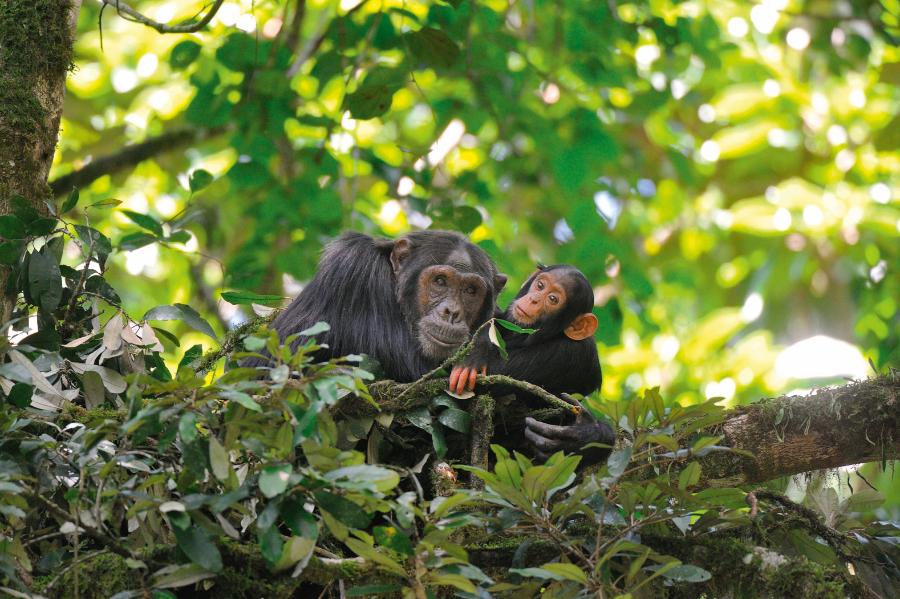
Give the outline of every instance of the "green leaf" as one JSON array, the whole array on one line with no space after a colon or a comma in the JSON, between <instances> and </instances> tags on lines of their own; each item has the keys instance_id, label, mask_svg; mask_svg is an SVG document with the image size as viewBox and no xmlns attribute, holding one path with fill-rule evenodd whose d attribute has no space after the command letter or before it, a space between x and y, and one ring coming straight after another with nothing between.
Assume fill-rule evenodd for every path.
<instances>
[{"instance_id":1,"label":"green leaf","mask_svg":"<svg viewBox=\"0 0 900 599\"><path fill-rule=\"evenodd\" d=\"M122 201L115 198L106 198L108 199L101 200L89 205L88 208L113 207L122 204Z\"/></svg>"},{"instance_id":2,"label":"green leaf","mask_svg":"<svg viewBox=\"0 0 900 599\"><path fill-rule=\"evenodd\" d=\"M191 235L188 231L182 230L173 232L164 239L169 242L178 243L186 243L191 240Z\"/></svg>"},{"instance_id":3,"label":"green leaf","mask_svg":"<svg viewBox=\"0 0 900 599\"><path fill-rule=\"evenodd\" d=\"M214 577L215 573L195 564L179 564L165 567L157 571L150 580L150 585L155 588L176 588L191 585L202 580Z\"/></svg>"},{"instance_id":4,"label":"green leaf","mask_svg":"<svg viewBox=\"0 0 900 599\"><path fill-rule=\"evenodd\" d=\"M22 239L26 237L25 229L25 225L17 216L10 214L0 215L0 237L7 239Z\"/></svg>"},{"instance_id":5,"label":"green leaf","mask_svg":"<svg viewBox=\"0 0 900 599\"><path fill-rule=\"evenodd\" d=\"M706 570L697 566L686 564L682 564L669 569L662 574L664 578L675 581L682 582L703 582L711 579L711 574Z\"/></svg>"},{"instance_id":6,"label":"green leaf","mask_svg":"<svg viewBox=\"0 0 900 599\"><path fill-rule=\"evenodd\" d=\"M297 335L302 336L314 336L319 334L325 332L329 331L331 327L328 323L319 321L312 326L302 331Z\"/></svg>"},{"instance_id":7,"label":"green leaf","mask_svg":"<svg viewBox=\"0 0 900 599\"><path fill-rule=\"evenodd\" d=\"M66 200L63 204L60 210L60 214L64 214L75 208L79 199L79 192L78 188L73 188Z\"/></svg>"},{"instance_id":8,"label":"green leaf","mask_svg":"<svg viewBox=\"0 0 900 599\"><path fill-rule=\"evenodd\" d=\"M588 583L587 575L576 565L569 563L548 563L541 566L543 569L557 574L565 579L570 580L583 585Z\"/></svg>"},{"instance_id":9,"label":"green leaf","mask_svg":"<svg viewBox=\"0 0 900 599\"><path fill-rule=\"evenodd\" d=\"M286 569L301 561L310 557L315 547L315 540L310 538L291 536L283 545L280 559L274 564L274 571L280 571ZM295 572L294 576L299 575L299 572Z\"/></svg>"},{"instance_id":10,"label":"green leaf","mask_svg":"<svg viewBox=\"0 0 900 599\"><path fill-rule=\"evenodd\" d=\"M197 43L191 40L186 40L179 43L173 47L169 58L169 62L172 68L176 70L184 69L195 61L200 54L201 50L201 46Z\"/></svg>"},{"instance_id":11,"label":"green leaf","mask_svg":"<svg viewBox=\"0 0 900 599\"><path fill-rule=\"evenodd\" d=\"M179 547L193 563L213 572L221 572L223 567L221 556L218 549L206 532L196 524L184 530L173 525L172 529Z\"/></svg>"},{"instance_id":12,"label":"green leaf","mask_svg":"<svg viewBox=\"0 0 900 599\"><path fill-rule=\"evenodd\" d=\"M292 497L283 501L280 506L280 514L282 519L295 535L306 538L315 539L318 537L318 525L314 516L305 509L302 501Z\"/></svg>"},{"instance_id":13,"label":"green leaf","mask_svg":"<svg viewBox=\"0 0 900 599\"><path fill-rule=\"evenodd\" d=\"M454 408L447 408L438 415L438 421L453 430L462 433L468 433L471 426L471 416L466 412L462 410Z\"/></svg>"},{"instance_id":14,"label":"green leaf","mask_svg":"<svg viewBox=\"0 0 900 599\"><path fill-rule=\"evenodd\" d=\"M27 225L27 235L36 237L48 235L54 231L59 221L54 218L38 218Z\"/></svg>"},{"instance_id":15,"label":"green leaf","mask_svg":"<svg viewBox=\"0 0 900 599\"><path fill-rule=\"evenodd\" d=\"M198 420L197 415L193 412L185 412L179 420L179 432L182 442L187 444L193 442L196 438L198 433L197 428Z\"/></svg>"},{"instance_id":16,"label":"green leaf","mask_svg":"<svg viewBox=\"0 0 900 599\"><path fill-rule=\"evenodd\" d=\"M266 498L271 498L281 494L286 490L292 470L290 464L270 464L263 468L259 478L259 484L260 490Z\"/></svg>"},{"instance_id":17,"label":"green leaf","mask_svg":"<svg viewBox=\"0 0 900 599\"><path fill-rule=\"evenodd\" d=\"M134 223L151 232L158 236L163 236L163 229L161 224L156 219L149 215L136 212L129 210L122 210L121 212Z\"/></svg>"},{"instance_id":18,"label":"green leaf","mask_svg":"<svg viewBox=\"0 0 900 599\"><path fill-rule=\"evenodd\" d=\"M197 169L192 171L189 178L189 187L192 193L199 191L208 186L214 181L213 176L207 171L203 169Z\"/></svg>"},{"instance_id":19,"label":"green leaf","mask_svg":"<svg viewBox=\"0 0 900 599\"><path fill-rule=\"evenodd\" d=\"M375 539L378 544L398 552L405 555L412 555L414 551L411 541L407 535L393 526L376 526L373 530L373 534Z\"/></svg>"},{"instance_id":20,"label":"green leaf","mask_svg":"<svg viewBox=\"0 0 900 599\"><path fill-rule=\"evenodd\" d=\"M517 333L528 334L532 334L538 331L536 329L528 328L524 328L517 325L509 321L502 319L496 318L495 322L501 326L509 330Z\"/></svg>"},{"instance_id":21,"label":"green leaf","mask_svg":"<svg viewBox=\"0 0 900 599\"><path fill-rule=\"evenodd\" d=\"M391 107L395 90L385 85L363 85L353 93L347 96L344 101L344 108L350 111L353 118L361 120L371 119L385 114Z\"/></svg>"},{"instance_id":22,"label":"green leaf","mask_svg":"<svg viewBox=\"0 0 900 599\"><path fill-rule=\"evenodd\" d=\"M385 493L396 487L400 481L399 474L393 470L376 465L366 464L360 464L332 470L325 475L326 480L335 481L342 487L362 490L367 489ZM341 483L341 479L346 479L348 483Z\"/></svg>"},{"instance_id":23,"label":"green leaf","mask_svg":"<svg viewBox=\"0 0 900 599\"><path fill-rule=\"evenodd\" d=\"M508 357L508 352L506 349L506 343L496 326L495 321L492 321L488 330L489 341L497 347L502 359L507 361Z\"/></svg>"},{"instance_id":24,"label":"green leaf","mask_svg":"<svg viewBox=\"0 0 900 599\"><path fill-rule=\"evenodd\" d=\"M158 241L158 238L145 232L135 232L126 235L121 238L119 242L119 249L123 251L132 251Z\"/></svg>"},{"instance_id":25,"label":"green leaf","mask_svg":"<svg viewBox=\"0 0 900 599\"><path fill-rule=\"evenodd\" d=\"M403 413L403 417L407 419L411 424L429 433L433 430L432 417L427 408L422 407L412 410Z\"/></svg>"},{"instance_id":26,"label":"green leaf","mask_svg":"<svg viewBox=\"0 0 900 599\"><path fill-rule=\"evenodd\" d=\"M261 405L252 399L252 397L246 393L232 390L227 390L220 393L221 398L233 401L250 410L261 413L263 410Z\"/></svg>"},{"instance_id":27,"label":"green leaf","mask_svg":"<svg viewBox=\"0 0 900 599\"><path fill-rule=\"evenodd\" d=\"M284 546L284 541L278 530L278 526L271 526L260 532L259 537L260 552L269 563L274 564L280 560Z\"/></svg>"},{"instance_id":28,"label":"green leaf","mask_svg":"<svg viewBox=\"0 0 900 599\"><path fill-rule=\"evenodd\" d=\"M51 312L58 307L62 297L62 282L59 264L43 250L31 254L28 265L28 282L30 295L35 303L44 311Z\"/></svg>"},{"instance_id":29,"label":"green leaf","mask_svg":"<svg viewBox=\"0 0 900 599\"><path fill-rule=\"evenodd\" d=\"M361 557L371 561L394 574L405 577L407 573L400 564L386 555L378 551L373 547L357 539L349 538L344 541L345 545Z\"/></svg>"},{"instance_id":30,"label":"green leaf","mask_svg":"<svg viewBox=\"0 0 900 599\"><path fill-rule=\"evenodd\" d=\"M108 237L93 228L79 225L75 225L74 228L80 240L88 247L93 246L93 252L102 257L108 256L112 251L112 245Z\"/></svg>"},{"instance_id":31,"label":"green leaf","mask_svg":"<svg viewBox=\"0 0 900 599\"><path fill-rule=\"evenodd\" d=\"M6 242L0 243L0 264L11 265L16 264L19 260L25 247L25 242L20 240L15 240Z\"/></svg>"},{"instance_id":32,"label":"green leaf","mask_svg":"<svg viewBox=\"0 0 900 599\"><path fill-rule=\"evenodd\" d=\"M443 428L440 426L434 426L431 431L432 443L433 447L438 458L442 458L446 455L448 448L444 434Z\"/></svg>"},{"instance_id":33,"label":"green leaf","mask_svg":"<svg viewBox=\"0 0 900 599\"><path fill-rule=\"evenodd\" d=\"M226 291L221 293L221 297L226 301L232 304L239 305L248 305L254 303L264 305L277 305L283 301L285 297L278 295L272 295L258 294L246 291Z\"/></svg>"},{"instance_id":34,"label":"green leaf","mask_svg":"<svg viewBox=\"0 0 900 599\"><path fill-rule=\"evenodd\" d=\"M694 485L699 481L701 473L701 468L699 462L690 462L681 472L679 476L679 487L682 491Z\"/></svg>"},{"instance_id":35,"label":"green leaf","mask_svg":"<svg viewBox=\"0 0 900 599\"><path fill-rule=\"evenodd\" d=\"M316 502L320 508L328 512L339 521L352 528L363 529L367 528L371 520L371 514L367 513L362 507L351 501L341 496L325 491L316 491L314 495Z\"/></svg>"},{"instance_id":36,"label":"green leaf","mask_svg":"<svg viewBox=\"0 0 900 599\"><path fill-rule=\"evenodd\" d=\"M142 320L162 321L173 320L180 320L192 328L211 337L212 339L217 340L215 333L209 323L205 320L191 307L185 304L175 304L173 305L162 305L151 309L143 316Z\"/></svg>"},{"instance_id":37,"label":"green leaf","mask_svg":"<svg viewBox=\"0 0 900 599\"><path fill-rule=\"evenodd\" d=\"M213 475L220 481L227 481L232 471L231 465L227 450L225 449L214 435L209 435L209 458Z\"/></svg>"},{"instance_id":38,"label":"green leaf","mask_svg":"<svg viewBox=\"0 0 900 599\"><path fill-rule=\"evenodd\" d=\"M32 386L24 383L17 383L13 385L7 398L10 404L23 409L30 406L32 395L34 390Z\"/></svg>"},{"instance_id":39,"label":"green leaf","mask_svg":"<svg viewBox=\"0 0 900 599\"><path fill-rule=\"evenodd\" d=\"M410 50L415 57L429 66L441 68L449 68L455 64L460 54L460 50L456 43L443 31L429 27L424 27L419 30L405 35Z\"/></svg>"},{"instance_id":40,"label":"green leaf","mask_svg":"<svg viewBox=\"0 0 900 599\"><path fill-rule=\"evenodd\" d=\"M187 349L178 365L178 369L189 366L202 356L203 352L203 346L200 344L196 344ZM159 330L154 327L154 330L160 331Z\"/></svg>"}]
</instances>

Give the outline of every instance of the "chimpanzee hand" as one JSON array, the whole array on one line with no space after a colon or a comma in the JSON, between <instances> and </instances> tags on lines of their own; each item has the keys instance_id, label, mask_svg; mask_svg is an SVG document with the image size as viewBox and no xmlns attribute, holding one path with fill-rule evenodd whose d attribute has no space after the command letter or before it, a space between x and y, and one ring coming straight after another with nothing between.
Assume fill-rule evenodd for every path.
<instances>
[{"instance_id":1,"label":"chimpanzee hand","mask_svg":"<svg viewBox=\"0 0 900 599\"><path fill-rule=\"evenodd\" d=\"M580 453L583 457L582 465L597 463L605 460L611 452L610 448L591 447L583 450L584 445L591 443L599 443L612 446L615 441L615 432L608 424L597 420L589 410L581 407L573 425L551 425L529 417L525 419L525 436L539 458L546 459L553 453L560 450L570 453ZM563 393L562 398L576 406L580 407L577 401Z\"/></svg>"},{"instance_id":2,"label":"chimpanzee hand","mask_svg":"<svg viewBox=\"0 0 900 599\"><path fill-rule=\"evenodd\" d=\"M458 365L453 367L450 377L449 382L450 391L457 394L461 394L467 391L474 391L476 377L479 373L486 376L487 370L487 365L477 366Z\"/></svg>"}]
</instances>

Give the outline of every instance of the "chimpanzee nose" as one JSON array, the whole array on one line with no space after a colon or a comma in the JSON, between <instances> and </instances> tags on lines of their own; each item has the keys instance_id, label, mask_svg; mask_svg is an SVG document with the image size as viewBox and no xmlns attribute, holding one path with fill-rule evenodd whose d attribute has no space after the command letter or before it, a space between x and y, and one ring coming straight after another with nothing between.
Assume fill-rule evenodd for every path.
<instances>
[{"instance_id":1,"label":"chimpanzee nose","mask_svg":"<svg viewBox=\"0 0 900 599\"><path fill-rule=\"evenodd\" d=\"M456 324L460 319L460 312L459 308L445 305L442 309L441 314L444 319L452 324Z\"/></svg>"}]
</instances>

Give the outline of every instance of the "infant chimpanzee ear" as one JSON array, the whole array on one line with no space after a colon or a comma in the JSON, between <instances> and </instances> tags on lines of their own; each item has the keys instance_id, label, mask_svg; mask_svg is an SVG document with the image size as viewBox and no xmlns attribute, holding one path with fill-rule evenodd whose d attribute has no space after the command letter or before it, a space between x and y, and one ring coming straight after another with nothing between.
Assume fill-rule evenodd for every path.
<instances>
[{"instance_id":1,"label":"infant chimpanzee ear","mask_svg":"<svg viewBox=\"0 0 900 599\"><path fill-rule=\"evenodd\" d=\"M564 331L565 335L570 339L574 341L580 341L592 337L598 328L598 318L592 313L585 313L576 317Z\"/></svg>"}]
</instances>

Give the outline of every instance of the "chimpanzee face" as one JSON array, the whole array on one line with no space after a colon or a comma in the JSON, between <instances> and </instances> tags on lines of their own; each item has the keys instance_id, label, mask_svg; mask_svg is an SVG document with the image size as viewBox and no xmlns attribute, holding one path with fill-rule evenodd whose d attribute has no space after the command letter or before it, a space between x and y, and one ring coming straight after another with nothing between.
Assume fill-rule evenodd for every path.
<instances>
[{"instance_id":1,"label":"chimpanzee face","mask_svg":"<svg viewBox=\"0 0 900 599\"><path fill-rule=\"evenodd\" d=\"M467 340L471 330L479 324L479 319L488 289L485 280L478 274L461 271L449 265L437 265L424 268L419 275L418 286L418 306L421 317L418 330L419 340L424 352L430 357L436 359L443 359L447 357Z\"/></svg>"},{"instance_id":2,"label":"chimpanzee face","mask_svg":"<svg viewBox=\"0 0 900 599\"><path fill-rule=\"evenodd\" d=\"M559 277L555 275L553 271L539 273L531 279L530 285L524 293L514 301L510 309L511 315L520 325L531 325L543 322L557 313L566 305L567 297L566 291Z\"/></svg>"},{"instance_id":3,"label":"chimpanzee face","mask_svg":"<svg viewBox=\"0 0 900 599\"><path fill-rule=\"evenodd\" d=\"M505 276L498 274L494 265L483 251L458 234L432 232L425 240L419 240L414 233L395 241L391 254L391 260L397 281L398 300L425 357L437 361L445 359L466 342L473 331L491 316L497 293L505 282Z\"/></svg>"}]
</instances>

